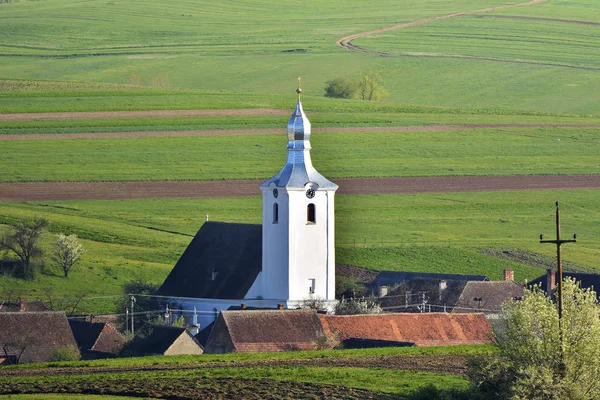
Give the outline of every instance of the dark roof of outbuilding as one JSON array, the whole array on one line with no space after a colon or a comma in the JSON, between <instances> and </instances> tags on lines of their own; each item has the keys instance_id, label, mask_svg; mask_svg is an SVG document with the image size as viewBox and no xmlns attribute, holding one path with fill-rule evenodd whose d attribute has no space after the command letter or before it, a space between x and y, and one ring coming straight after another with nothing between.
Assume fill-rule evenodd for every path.
<instances>
[{"instance_id":1,"label":"dark roof of outbuilding","mask_svg":"<svg viewBox=\"0 0 600 400\"><path fill-rule=\"evenodd\" d=\"M503 303L523 296L524 291L524 287L520 284L510 281L487 281L483 282L469 281L465 286L460 297L456 303L453 313L463 313L482 312L487 313L500 312L502 308Z\"/></svg>"},{"instance_id":2,"label":"dark roof of outbuilding","mask_svg":"<svg viewBox=\"0 0 600 400\"><path fill-rule=\"evenodd\" d=\"M158 294L167 296L182 297L225 299L240 299L244 297L254 282L262 267L262 229L260 225L214 222L206 222L200 229L160 288ZM217 273L213 281L213 271Z\"/></svg>"},{"instance_id":3,"label":"dark roof of outbuilding","mask_svg":"<svg viewBox=\"0 0 600 400\"><path fill-rule=\"evenodd\" d=\"M20 352L19 347L23 346L25 349L19 362L45 362L50 361L55 349L71 347L76 350L77 346L64 312L7 312L0 314L0 346L7 345L10 353Z\"/></svg>"},{"instance_id":4,"label":"dark roof of outbuilding","mask_svg":"<svg viewBox=\"0 0 600 400\"><path fill-rule=\"evenodd\" d=\"M568 277L574 279L584 288L593 288L600 295L600 274L584 273L563 271L563 278ZM535 285L540 285L542 290L547 293L547 274L545 274L527 283L527 287L532 287ZM554 270L556 284L558 284L558 271Z\"/></svg>"},{"instance_id":5,"label":"dark roof of outbuilding","mask_svg":"<svg viewBox=\"0 0 600 400\"><path fill-rule=\"evenodd\" d=\"M470 281L484 281L489 279L485 276L479 275L443 274L439 273L406 272L382 271L376 277L371 284L372 287L388 286L401 283L415 279L455 280Z\"/></svg>"},{"instance_id":6,"label":"dark roof of outbuilding","mask_svg":"<svg viewBox=\"0 0 600 400\"><path fill-rule=\"evenodd\" d=\"M243 311L222 311L214 326L213 333L219 329L227 329L237 352L255 352L311 349L314 341L325 335L316 311L312 310L245 310Z\"/></svg>"},{"instance_id":7,"label":"dark roof of outbuilding","mask_svg":"<svg viewBox=\"0 0 600 400\"><path fill-rule=\"evenodd\" d=\"M69 324L73 333L73 335L80 349L91 350L98 339L103 329L104 329L105 323L94 323L85 321L69 320Z\"/></svg>"},{"instance_id":8,"label":"dark roof of outbuilding","mask_svg":"<svg viewBox=\"0 0 600 400\"><path fill-rule=\"evenodd\" d=\"M180 336L186 332L186 329L178 327L156 325L152 327L150 334L142 338L136 338L129 347L128 350L138 354L164 354L169 348Z\"/></svg>"},{"instance_id":9,"label":"dark roof of outbuilding","mask_svg":"<svg viewBox=\"0 0 600 400\"><path fill-rule=\"evenodd\" d=\"M22 312L20 311L29 312L37 312L48 311L48 307L40 300L28 300L20 298L13 302L4 302L0 301L0 312Z\"/></svg>"},{"instance_id":10,"label":"dark roof of outbuilding","mask_svg":"<svg viewBox=\"0 0 600 400\"><path fill-rule=\"evenodd\" d=\"M126 342L126 338L109 324L104 322L93 322L73 320L69 320L69 324L79 348L83 350L92 350L111 353L117 353Z\"/></svg>"}]
</instances>

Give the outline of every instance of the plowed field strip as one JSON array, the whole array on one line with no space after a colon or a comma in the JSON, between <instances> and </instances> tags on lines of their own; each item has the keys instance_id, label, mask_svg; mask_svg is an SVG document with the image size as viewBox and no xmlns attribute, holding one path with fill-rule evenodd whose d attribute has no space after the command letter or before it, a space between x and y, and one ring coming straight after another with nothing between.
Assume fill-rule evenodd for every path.
<instances>
[{"instance_id":1,"label":"plowed field strip","mask_svg":"<svg viewBox=\"0 0 600 400\"><path fill-rule=\"evenodd\" d=\"M574 24L585 25L600 26L599 22L586 21L566 19L547 18L541 17L520 16L508 15L479 14L468 14L474 16L486 18L516 19L526 20L541 21L555 22L564 23L570 23Z\"/></svg>"},{"instance_id":2,"label":"plowed field strip","mask_svg":"<svg viewBox=\"0 0 600 400\"><path fill-rule=\"evenodd\" d=\"M154 137L197 136L212 136L282 134L283 129L275 128L265 129L240 129L218 130L198 130L164 131L118 132L94 133L50 134L12 134L0 135L0 141L19 140L77 139L125 138ZM587 124L456 124L452 125L435 125L380 127L335 127L314 129L312 133L353 132L434 132L457 131L473 129L498 128L565 128L588 129L600 129L600 125Z\"/></svg>"},{"instance_id":3,"label":"plowed field strip","mask_svg":"<svg viewBox=\"0 0 600 400\"><path fill-rule=\"evenodd\" d=\"M127 373L137 371L141 372L225 368L288 367L306 366L319 367L346 367L383 368L403 370L410 370L461 375L466 374L466 364L470 357L462 355L396 355L394 356L379 356L315 359L264 360L256 361L220 362L212 362L187 364L131 366L127 367L93 367L51 368L0 369L0 376L40 376L79 375L113 373Z\"/></svg>"},{"instance_id":4,"label":"plowed field strip","mask_svg":"<svg viewBox=\"0 0 600 400\"><path fill-rule=\"evenodd\" d=\"M226 180L224 181L168 181L146 182L43 182L21 183L0 183L0 201L87 200L111 200L145 198L218 198L259 196L260 192L258 188L259 180ZM371 178L350 178L334 179L340 188L338 193L343 195L356 194L398 194L490 191L568 189L600 189L600 175L578 175L574 176L545 175L541 176L482 176Z\"/></svg>"},{"instance_id":5,"label":"plowed field strip","mask_svg":"<svg viewBox=\"0 0 600 400\"><path fill-rule=\"evenodd\" d=\"M203 110L158 110L136 111L76 112L29 113L0 114L0 120L52 120L75 119L114 118L164 117L185 117L208 116L268 116L289 115L290 111L268 108L261 108L259 109L225 109Z\"/></svg>"}]
</instances>

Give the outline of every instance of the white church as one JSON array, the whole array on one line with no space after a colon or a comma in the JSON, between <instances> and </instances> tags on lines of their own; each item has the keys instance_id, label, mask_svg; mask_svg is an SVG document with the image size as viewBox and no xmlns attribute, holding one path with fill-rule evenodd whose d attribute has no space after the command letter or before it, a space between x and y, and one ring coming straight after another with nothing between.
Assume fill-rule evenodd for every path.
<instances>
[{"instance_id":1,"label":"white church","mask_svg":"<svg viewBox=\"0 0 600 400\"><path fill-rule=\"evenodd\" d=\"M216 319L219 311L233 307L266 308L295 308L304 300L317 298L335 303L334 197L338 186L321 175L312 165L310 153L311 125L303 110L300 99L301 89L297 88L298 101L294 112L287 125L287 162L274 177L259 185L262 192L262 225L212 222L206 222L198 232L159 290L159 294L171 299L183 310L196 309L201 328Z\"/></svg>"}]
</instances>

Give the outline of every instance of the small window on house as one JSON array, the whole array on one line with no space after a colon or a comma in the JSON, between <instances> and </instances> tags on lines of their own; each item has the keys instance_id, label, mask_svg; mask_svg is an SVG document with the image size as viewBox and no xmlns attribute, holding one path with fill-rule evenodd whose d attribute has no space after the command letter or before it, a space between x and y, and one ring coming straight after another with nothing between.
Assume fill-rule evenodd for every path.
<instances>
[{"instance_id":1,"label":"small window on house","mask_svg":"<svg viewBox=\"0 0 600 400\"><path fill-rule=\"evenodd\" d=\"M307 207L307 223L312 223L312 224L316 223L316 218L315 205L311 203Z\"/></svg>"},{"instance_id":2,"label":"small window on house","mask_svg":"<svg viewBox=\"0 0 600 400\"><path fill-rule=\"evenodd\" d=\"M308 279L309 287L309 295L313 295L315 292L315 286L316 280L314 279Z\"/></svg>"},{"instance_id":3,"label":"small window on house","mask_svg":"<svg viewBox=\"0 0 600 400\"><path fill-rule=\"evenodd\" d=\"M273 205L273 224L277 224L278 222L278 205L279 204L275 203Z\"/></svg>"}]
</instances>

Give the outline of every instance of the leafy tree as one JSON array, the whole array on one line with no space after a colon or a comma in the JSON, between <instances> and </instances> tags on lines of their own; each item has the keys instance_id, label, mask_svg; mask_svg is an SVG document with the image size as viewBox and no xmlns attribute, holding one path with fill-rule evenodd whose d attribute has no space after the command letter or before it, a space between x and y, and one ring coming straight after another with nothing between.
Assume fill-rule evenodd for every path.
<instances>
[{"instance_id":1,"label":"leafy tree","mask_svg":"<svg viewBox=\"0 0 600 400\"><path fill-rule=\"evenodd\" d=\"M335 294L337 299L341 299L343 297L352 297L363 296L367 293L367 289L366 285L358 282L356 278L349 277L343 276L336 276L335 287Z\"/></svg>"},{"instance_id":2,"label":"leafy tree","mask_svg":"<svg viewBox=\"0 0 600 400\"><path fill-rule=\"evenodd\" d=\"M359 98L364 100L377 101L381 101L385 99L389 94L382 85L384 85L384 81L381 76L381 75L373 71L370 71L365 74L361 76L357 83L357 93Z\"/></svg>"},{"instance_id":3,"label":"leafy tree","mask_svg":"<svg viewBox=\"0 0 600 400\"><path fill-rule=\"evenodd\" d=\"M67 278L70 270L72 269L73 265L79 261L85 252L84 248L79 242L76 235L73 234L68 236L59 233L53 252L53 259L62 269L64 273L64 277Z\"/></svg>"},{"instance_id":4,"label":"leafy tree","mask_svg":"<svg viewBox=\"0 0 600 400\"><path fill-rule=\"evenodd\" d=\"M595 291L583 289L572 280L565 279L563 287L563 316L560 327L558 315L557 305L538 288L526 292L523 301L508 304L503 312L504 324L496 327L497 349L496 353L474 360L469 373L473 387L485 399L588 400L600 398L600 308Z\"/></svg>"},{"instance_id":5,"label":"leafy tree","mask_svg":"<svg viewBox=\"0 0 600 400\"><path fill-rule=\"evenodd\" d=\"M343 298L335 305L335 314L340 315L368 314L378 314L382 312L381 308L375 299L367 298Z\"/></svg>"},{"instance_id":6,"label":"leafy tree","mask_svg":"<svg viewBox=\"0 0 600 400\"><path fill-rule=\"evenodd\" d=\"M35 276L35 269L32 265L32 260L43 255L43 251L39 242L42 235L48 225L48 220L44 218L37 218L32 222L28 222L22 219L12 226L12 231L4 235L0 240L0 249L13 252L17 255L20 260L23 278L32 280Z\"/></svg>"},{"instance_id":7,"label":"leafy tree","mask_svg":"<svg viewBox=\"0 0 600 400\"><path fill-rule=\"evenodd\" d=\"M325 97L336 98L343 98L347 99L353 97L356 92L356 84L349 80L342 78L337 78L326 82L325 93Z\"/></svg>"}]
</instances>

